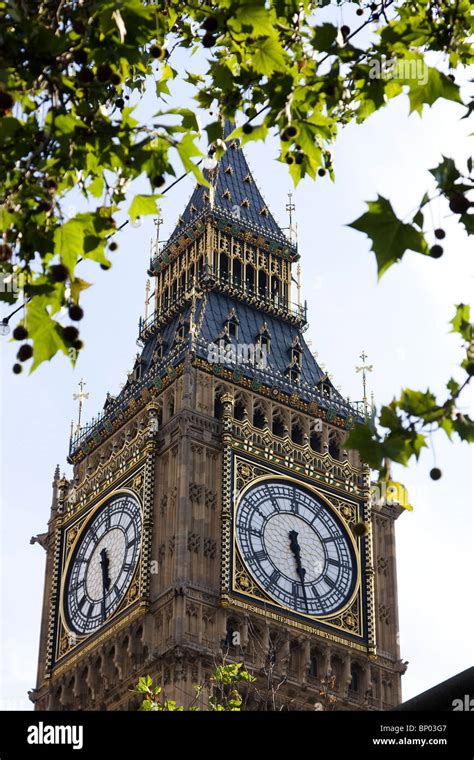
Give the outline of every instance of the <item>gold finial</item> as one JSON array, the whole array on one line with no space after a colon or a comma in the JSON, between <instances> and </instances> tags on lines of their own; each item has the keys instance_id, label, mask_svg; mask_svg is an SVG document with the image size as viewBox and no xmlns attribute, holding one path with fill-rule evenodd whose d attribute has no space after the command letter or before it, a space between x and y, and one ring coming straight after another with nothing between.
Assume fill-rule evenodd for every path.
<instances>
[{"instance_id":1,"label":"gold finial","mask_svg":"<svg viewBox=\"0 0 474 760\"><path fill-rule=\"evenodd\" d=\"M150 297L150 290L151 288L150 281L147 277L145 289L145 313L144 317L145 321L146 322L148 318L149 305Z\"/></svg>"},{"instance_id":2,"label":"gold finial","mask_svg":"<svg viewBox=\"0 0 474 760\"><path fill-rule=\"evenodd\" d=\"M80 393L73 394L73 399L79 401L78 410L78 421L76 431L79 432L81 428L82 409L84 401L89 398L89 394L84 391L86 385L85 381L81 378L80 382L78 384L80 389Z\"/></svg>"},{"instance_id":3,"label":"gold finial","mask_svg":"<svg viewBox=\"0 0 474 760\"><path fill-rule=\"evenodd\" d=\"M293 239L293 213L295 210L295 205L292 201L293 195L290 191L288 194L288 202L286 205L286 210L289 215L289 225L288 230L290 243Z\"/></svg>"},{"instance_id":4,"label":"gold finial","mask_svg":"<svg viewBox=\"0 0 474 760\"><path fill-rule=\"evenodd\" d=\"M364 415L366 422L368 418L368 411L367 388L367 373L373 371L373 365L367 365L365 362L368 357L363 350L360 356L362 360L362 365L355 368L357 372L362 372L363 394Z\"/></svg>"}]
</instances>

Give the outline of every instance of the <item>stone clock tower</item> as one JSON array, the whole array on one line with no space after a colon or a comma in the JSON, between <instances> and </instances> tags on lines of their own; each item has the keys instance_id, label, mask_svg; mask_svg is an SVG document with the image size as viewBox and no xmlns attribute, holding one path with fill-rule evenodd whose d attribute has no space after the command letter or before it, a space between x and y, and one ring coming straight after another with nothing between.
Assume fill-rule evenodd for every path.
<instances>
[{"instance_id":1,"label":"stone clock tower","mask_svg":"<svg viewBox=\"0 0 474 760\"><path fill-rule=\"evenodd\" d=\"M131 709L137 704L131 691L140 675L150 674L169 697L188 707L194 695L193 684L202 684L221 660L242 662L258 679L248 696L247 709L386 709L401 702L400 680L404 667L399 655L394 526L402 508L386 505L371 509L369 471L354 452L344 450L344 436L359 414L335 389L305 344L306 306L292 304L292 270L299 257L295 244L282 233L261 196L238 142L227 139L227 151L209 174L210 188L197 186L168 242L151 262L150 273L156 282L154 314L139 325L140 354L121 394L107 398L102 414L72 439L69 458L74 470L70 481L55 474L48 532L38 537L47 554L37 685L30 695L38 710Z\"/></svg>"}]
</instances>

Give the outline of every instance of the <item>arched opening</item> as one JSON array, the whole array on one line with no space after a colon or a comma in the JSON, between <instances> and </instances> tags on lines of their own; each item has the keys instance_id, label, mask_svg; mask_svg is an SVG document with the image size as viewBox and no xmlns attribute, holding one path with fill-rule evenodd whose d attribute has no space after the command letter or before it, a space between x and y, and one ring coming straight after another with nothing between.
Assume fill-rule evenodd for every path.
<instances>
[{"instance_id":1,"label":"arched opening","mask_svg":"<svg viewBox=\"0 0 474 760\"><path fill-rule=\"evenodd\" d=\"M261 269L258 274L258 289L259 295L264 297L267 295L268 287L268 277L266 273Z\"/></svg>"},{"instance_id":2,"label":"arched opening","mask_svg":"<svg viewBox=\"0 0 474 760\"><path fill-rule=\"evenodd\" d=\"M272 433L279 437L284 437L284 421L280 413L278 412L273 415L272 428Z\"/></svg>"},{"instance_id":3,"label":"arched opening","mask_svg":"<svg viewBox=\"0 0 474 760\"><path fill-rule=\"evenodd\" d=\"M245 416L246 407L244 403L241 399L238 399L235 404L234 407L234 418L239 421L243 420Z\"/></svg>"},{"instance_id":4,"label":"arched opening","mask_svg":"<svg viewBox=\"0 0 474 760\"><path fill-rule=\"evenodd\" d=\"M220 397L216 392L214 399L214 417L217 419L221 420L223 415L223 405L221 401Z\"/></svg>"},{"instance_id":5,"label":"arched opening","mask_svg":"<svg viewBox=\"0 0 474 760\"><path fill-rule=\"evenodd\" d=\"M255 270L253 266L247 263L246 270L246 287L249 292L254 292L255 286Z\"/></svg>"},{"instance_id":6,"label":"arched opening","mask_svg":"<svg viewBox=\"0 0 474 760\"><path fill-rule=\"evenodd\" d=\"M279 278L275 275L273 275L271 279L271 293L273 301L278 304L280 299L280 282Z\"/></svg>"},{"instance_id":7,"label":"arched opening","mask_svg":"<svg viewBox=\"0 0 474 760\"><path fill-rule=\"evenodd\" d=\"M311 654L309 666L308 674L310 677L317 678L319 674L318 665L318 658L316 652L312 651Z\"/></svg>"},{"instance_id":8,"label":"arched opening","mask_svg":"<svg viewBox=\"0 0 474 760\"><path fill-rule=\"evenodd\" d=\"M242 274L242 267L241 263L238 259L234 259L233 264L233 284L237 286L241 286Z\"/></svg>"},{"instance_id":9,"label":"arched opening","mask_svg":"<svg viewBox=\"0 0 474 760\"><path fill-rule=\"evenodd\" d=\"M292 425L291 432L291 439L294 443L298 445L302 445L303 441L303 429L300 420L295 420Z\"/></svg>"},{"instance_id":10,"label":"arched opening","mask_svg":"<svg viewBox=\"0 0 474 760\"><path fill-rule=\"evenodd\" d=\"M253 424L255 428L263 429L265 425L265 417L264 413L260 407L255 407L253 414Z\"/></svg>"},{"instance_id":11,"label":"arched opening","mask_svg":"<svg viewBox=\"0 0 474 760\"><path fill-rule=\"evenodd\" d=\"M221 278L227 279L229 272L229 259L226 253L221 252L219 258L219 273Z\"/></svg>"},{"instance_id":12,"label":"arched opening","mask_svg":"<svg viewBox=\"0 0 474 760\"><path fill-rule=\"evenodd\" d=\"M341 451L340 438L336 432L332 431L329 435L328 444L328 451L331 457L338 460L341 458Z\"/></svg>"},{"instance_id":13,"label":"arched opening","mask_svg":"<svg viewBox=\"0 0 474 760\"><path fill-rule=\"evenodd\" d=\"M318 432L313 431L310 436L310 447L314 452L319 453L322 451L322 434Z\"/></svg>"},{"instance_id":14,"label":"arched opening","mask_svg":"<svg viewBox=\"0 0 474 760\"><path fill-rule=\"evenodd\" d=\"M356 693L359 693L361 689L361 672L360 668L356 663L351 666L351 680L349 686L349 690Z\"/></svg>"}]
</instances>

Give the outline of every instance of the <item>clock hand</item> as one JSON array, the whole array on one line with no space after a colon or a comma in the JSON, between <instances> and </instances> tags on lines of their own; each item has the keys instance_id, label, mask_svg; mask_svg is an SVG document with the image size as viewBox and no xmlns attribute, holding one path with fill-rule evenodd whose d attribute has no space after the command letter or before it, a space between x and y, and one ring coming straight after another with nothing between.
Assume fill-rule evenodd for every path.
<instances>
[{"instance_id":1,"label":"clock hand","mask_svg":"<svg viewBox=\"0 0 474 760\"><path fill-rule=\"evenodd\" d=\"M296 566L296 570L301 582L303 594L306 610L308 613L308 605L306 592L305 585L305 581L306 569L302 566L301 557L301 550L298 541L298 533L294 530L289 530L290 547L292 551L295 558Z\"/></svg>"},{"instance_id":2,"label":"clock hand","mask_svg":"<svg viewBox=\"0 0 474 760\"><path fill-rule=\"evenodd\" d=\"M103 596L102 603L102 618L104 621L106 614L106 595L110 585L109 567L109 563L110 563L106 548L104 547L100 553L100 562L102 573Z\"/></svg>"}]
</instances>

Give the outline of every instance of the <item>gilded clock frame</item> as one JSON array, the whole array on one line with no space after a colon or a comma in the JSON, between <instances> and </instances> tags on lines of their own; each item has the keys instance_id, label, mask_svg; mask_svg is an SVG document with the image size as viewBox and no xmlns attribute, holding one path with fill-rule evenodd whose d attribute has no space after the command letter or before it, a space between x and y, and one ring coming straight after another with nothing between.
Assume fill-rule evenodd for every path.
<instances>
[{"instance_id":1,"label":"gilded clock frame","mask_svg":"<svg viewBox=\"0 0 474 760\"><path fill-rule=\"evenodd\" d=\"M109 633L128 620L147 604L146 595L147 567L145 557L146 549L149 543L149 527L146 517L146 498L145 483L147 478L146 463L142 462L140 466L127 473L124 477L81 508L81 510L65 520L60 527L60 560L58 569L59 593L57 598L55 632L52 661L50 667L59 670L75 651L83 651L91 642L94 646L102 639L103 635ZM79 634L69 628L64 612L65 598L65 584L70 564L76 548L91 521L104 504L117 494L127 494L138 500L141 516L141 530L139 554L135 570L122 600L112 615L93 633Z\"/></svg>"},{"instance_id":2,"label":"gilded clock frame","mask_svg":"<svg viewBox=\"0 0 474 760\"><path fill-rule=\"evenodd\" d=\"M370 561L370 537L365 538L355 537L349 523L341 509L351 512L351 522L365 521L366 517L366 503L354 494L341 494L340 490L325 486L321 481L305 476L298 476L282 467L262 461L228 446L224 455L223 512L223 530L221 599L223 606L234 606L263 615L271 619L287 622L291 626L337 641L347 642L348 638L355 649L375 651L375 632L370 608L373 597L373 579ZM330 615L317 617L297 612L272 598L253 578L240 555L237 543L236 528L236 513L241 499L247 490L257 483L269 479L275 479L292 483L306 489L322 500L341 523L352 545L356 562L356 580L351 598L340 608ZM250 469L247 482L238 486L240 466ZM338 501L340 508L331 502L331 496ZM230 507L226 509L226 500Z\"/></svg>"}]
</instances>

